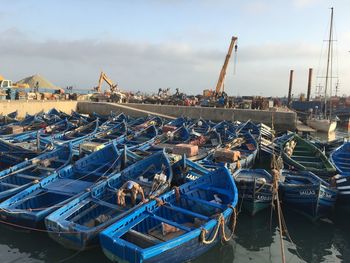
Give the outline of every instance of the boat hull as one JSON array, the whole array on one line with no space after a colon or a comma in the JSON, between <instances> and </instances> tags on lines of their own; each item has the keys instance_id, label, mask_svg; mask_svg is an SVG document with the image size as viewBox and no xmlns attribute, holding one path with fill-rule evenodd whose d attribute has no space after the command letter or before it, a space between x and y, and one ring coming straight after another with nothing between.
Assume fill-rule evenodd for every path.
<instances>
[{"instance_id":1,"label":"boat hull","mask_svg":"<svg viewBox=\"0 0 350 263\"><path fill-rule=\"evenodd\" d=\"M211 244L204 245L199 241L197 236L187 242L180 245L174 248L165 251L152 258L144 260L139 258L135 259L134 263L135 262L153 263L162 262L170 262L174 263L179 262L187 262L199 257L200 256L211 249L213 247L219 242L219 239L214 240ZM109 247L103 246L103 251L107 258L113 262L129 262L117 256ZM101 240L101 242L106 242L103 240Z\"/></svg>"},{"instance_id":2,"label":"boat hull","mask_svg":"<svg viewBox=\"0 0 350 263\"><path fill-rule=\"evenodd\" d=\"M282 198L285 208L290 209L301 214L314 221L318 220L320 218L326 217L330 214L334 207L336 200L337 195L336 191L330 189L326 189L319 186L295 186L281 185Z\"/></svg>"},{"instance_id":3,"label":"boat hull","mask_svg":"<svg viewBox=\"0 0 350 263\"><path fill-rule=\"evenodd\" d=\"M309 119L308 121L307 119L307 124L318 131L327 132L327 133L334 132L337 126L337 122L336 121L332 121L325 119Z\"/></svg>"}]
</instances>

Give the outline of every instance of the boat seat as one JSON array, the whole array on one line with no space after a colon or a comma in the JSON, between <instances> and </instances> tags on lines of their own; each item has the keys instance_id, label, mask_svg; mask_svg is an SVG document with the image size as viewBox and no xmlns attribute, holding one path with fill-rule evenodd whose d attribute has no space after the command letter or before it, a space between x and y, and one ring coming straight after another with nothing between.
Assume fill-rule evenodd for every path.
<instances>
[{"instance_id":1,"label":"boat seat","mask_svg":"<svg viewBox=\"0 0 350 263\"><path fill-rule=\"evenodd\" d=\"M40 170L49 171L55 171L56 169L55 168L40 166L38 166L39 171Z\"/></svg>"},{"instance_id":2,"label":"boat seat","mask_svg":"<svg viewBox=\"0 0 350 263\"><path fill-rule=\"evenodd\" d=\"M144 244L140 246L143 246L148 247L156 245L161 243L164 240L160 240L152 235L148 234L145 234L132 229L129 229L127 233L125 234L127 239L136 240L134 239L138 240L134 243L140 244L138 243Z\"/></svg>"},{"instance_id":3,"label":"boat seat","mask_svg":"<svg viewBox=\"0 0 350 263\"><path fill-rule=\"evenodd\" d=\"M19 177L31 180L38 180L42 179L42 178L38 176L34 176L25 174L18 173L17 175L16 173L16 177Z\"/></svg>"},{"instance_id":4,"label":"boat seat","mask_svg":"<svg viewBox=\"0 0 350 263\"><path fill-rule=\"evenodd\" d=\"M151 212L147 212L151 217L159 221L175 227L184 231L188 232L192 231L192 228L186 226L181 224L179 224L175 222L162 217L154 214Z\"/></svg>"},{"instance_id":5,"label":"boat seat","mask_svg":"<svg viewBox=\"0 0 350 263\"><path fill-rule=\"evenodd\" d=\"M172 210L177 211L181 213L189 215L195 218L198 218L202 220L208 221L210 218L204 215L196 213L191 211L174 205L167 203L165 203L164 206L165 207Z\"/></svg>"},{"instance_id":6,"label":"boat seat","mask_svg":"<svg viewBox=\"0 0 350 263\"><path fill-rule=\"evenodd\" d=\"M67 162L69 160L55 159L54 162L62 163L63 164Z\"/></svg>"},{"instance_id":7,"label":"boat seat","mask_svg":"<svg viewBox=\"0 0 350 263\"><path fill-rule=\"evenodd\" d=\"M231 197L232 195L232 193L228 190L220 188L209 186L200 185L196 186L196 188L207 191L212 191L218 194L226 195L227 197Z\"/></svg>"},{"instance_id":8,"label":"boat seat","mask_svg":"<svg viewBox=\"0 0 350 263\"><path fill-rule=\"evenodd\" d=\"M97 198L93 198L93 200L94 202L103 206L109 207L110 208L114 210L117 210L121 212L124 212L125 209L124 209L120 206L119 205L110 203Z\"/></svg>"},{"instance_id":9,"label":"boat seat","mask_svg":"<svg viewBox=\"0 0 350 263\"><path fill-rule=\"evenodd\" d=\"M310 167L321 168L325 168L324 164L319 162L315 163L316 162L301 161L297 161L301 164L306 167Z\"/></svg>"},{"instance_id":10,"label":"boat seat","mask_svg":"<svg viewBox=\"0 0 350 263\"><path fill-rule=\"evenodd\" d=\"M165 235L164 236L161 229L161 225L158 225L153 228L151 228L148 232L149 235L163 242L167 242L165 241L171 240L183 234L184 234L184 232L183 230L175 231L177 232L168 233Z\"/></svg>"},{"instance_id":11,"label":"boat seat","mask_svg":"<svg viewBox=\"0 0 350 263\"><path fill-rule=\"evenodd\" d=\"M11 188L15 188L20 186L19 185L13 184L2 182L0 182L0 185Z\"/></svg>"},{"instance_id":12,"label":"boat seat","mask_svg":"<svg viewBox=\"0 0 350 263\"><path fill-rule=\"evenodd\" d=\"M43 188L49 191L51 191L63 194L74 195L80 193L81 193L91 186L93 184L90 182L85 181L70 179L62 178L48 184L44 187Z\"/></svg>"},{"instance_id":13,"label":"boat seat","mask_svg":"<svg viewBox=\"0 0 350 263\"><path fill-rule=\"evenodd\" d=\"M218 208L222 210L224 210L226 207L223 205L211 202L198 198L194 197L190 197L187 195L182 194L181 196L180 194L180 198L182 198L186 199L190 201L193 201L198 203L202 203L202 204L216 208Z\"/></svg>"},{"instance_id":14,"label":"boat seat","mask_svg":"<svg viewBox=\"0 0 350 263\"><path fill-rule=\"evenodd\" d=\"M292 159L297 158L312 160L319 161L320 159L314 156L302 156L294 155L294 153L291 157Z\"/></svg>"}]
</instances>

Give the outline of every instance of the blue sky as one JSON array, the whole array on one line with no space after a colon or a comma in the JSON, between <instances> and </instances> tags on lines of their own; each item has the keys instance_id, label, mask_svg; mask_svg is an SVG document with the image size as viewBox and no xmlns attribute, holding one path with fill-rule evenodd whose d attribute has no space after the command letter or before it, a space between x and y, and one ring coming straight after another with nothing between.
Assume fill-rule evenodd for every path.
<instances>
[{"instance_id":1,"label":"blue sky","mask_svg":"<svg viewBox=\"0 0 350 263\"><path fill-rule=\"evenodd\" d=\"M238 1L182 0L115 1L111 0L61 1L7 0L2 3L0 14L1 32L3 39L0 43L0 55L2 62L0 73L9 79L18 80L27 76L38 73L60 86L74 85L78 88L90 88L96 85L100 69L104 71L123 88L127 90L140 90L150 92L167 87L176 88L189 93L201 93L202 89L214 87L232 35L239 36L239 48L235 75L233 75L233 62L229 64L226 87L230 94L251 95L285 95L287 92L289 69L295 69L294 94L306 91L307 69L312 66L316 73L322 69L319 59L329 20L329 7L334 5L339 64L339 74L341 86L341 93L349 93L350 78L347 74L350 68L350 31L348 27L350 4L346 1L302 0Z\"/></svg>"}]
</instances>

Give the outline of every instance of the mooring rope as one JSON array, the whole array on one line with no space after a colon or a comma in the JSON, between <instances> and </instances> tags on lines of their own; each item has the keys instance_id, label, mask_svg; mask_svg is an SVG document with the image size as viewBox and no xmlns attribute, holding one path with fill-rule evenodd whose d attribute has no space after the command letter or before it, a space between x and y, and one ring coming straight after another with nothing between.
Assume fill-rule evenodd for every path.
<instances>
[{"instance_id":1,"label":"mooring rope","mask_svg":"<svg viewBox=\"0 0 350 263\"><path fill-rule=\"evenodd\" d=\"M203 244L208 245L212 244L217 238L220 232L221 234L221 240L225 242L227 242L232 239L234 235L234 231L237 223L237 209L230 205L229 207L232 209L232 213L230 218L231 226L230 224L231 232L231 233L228 237L225 228L225 219L224 214L220 213L217 219L217 223L215 227L214 233L211 239L207 240L206 236L208 233L207 229L202 228L201 231L200 236L200 240Z\"/></svg>"}]
</instances>

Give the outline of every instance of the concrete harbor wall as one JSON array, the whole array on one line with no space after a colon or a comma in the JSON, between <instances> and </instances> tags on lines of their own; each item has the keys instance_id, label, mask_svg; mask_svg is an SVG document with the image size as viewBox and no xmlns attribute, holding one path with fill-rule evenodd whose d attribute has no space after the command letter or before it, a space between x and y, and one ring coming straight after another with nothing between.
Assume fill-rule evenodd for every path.
<instances>
[{"instance_id":1,"label":"concrete harbor wall","mask_svg":"<svg viewBox=\"0 0 350 263\"><path fill-rule=\"evenodd\" d=\"M165 116L174 116L172 117L185 116L191 118L200 118L209 119L215 121L227 120L232 121L238 120L241 121L245 121L250 120L256 122L261 122L271 126L273 119L275 129L280 130L296 130L297 117L295 112L287 111L267 111L257 110L235 109L212 108L204 107L192 107L180 106L164 105L142 104L126 104L104 103L82 102L78 102L77 109L80 113L88 113L95 112L101 114L108 114L112 111L118 112L122 112L135 117L143 116L149 112L153 112ZM138 109L136 111L132 109Z\"/></svg>"},{"instance_id":2,"label":"concrete harbor wall","mask_svg":"<svg viewBox=\"0 0 350 263\"><path fill-rule=\"evenodd\" d=\"M47 111L53 108L55 108L64 112L70 114L72 110L76 110L77 105L77 101L48 101L50 100L44 101L45 100L39 101L35 100L23 101L14 100L10 101L0 101L0 113L7 114L14 111L18 110L18 117L23 118L27 112L29 114L34 114L39 112L43 110L43 111Z\"/></svg>"},{"instance_id":3,"label":"concrete harbor wall","mask_svg":"<svg viewBox=\"0 0 350 263\"><path fill-rule=\"evenodd\" d=\"M6 114L11 112L17 110L20 118L24 117L26 113L33 114L43 111L47 111L53 108L60 110L69 114L72 110L76 110L81 113L90 113L94 112L105 115L109 114L111 111L118 112L123 112L128 115L135 117L144 116L151 112L166 118L174 118L180 116L185 116L191 118L202 118L217 121L226 120L233 121L237 120L244 121L250 120L256 122L261 122L271 126L272 119L276 130L296 130L297 118L296 113L288 111L267 111L257 110L235 109L212 108L204 107L193 107L166 105L140 104L123 104L81 101L0 101L0 113Z\"/></svg>"}]
</instances>

